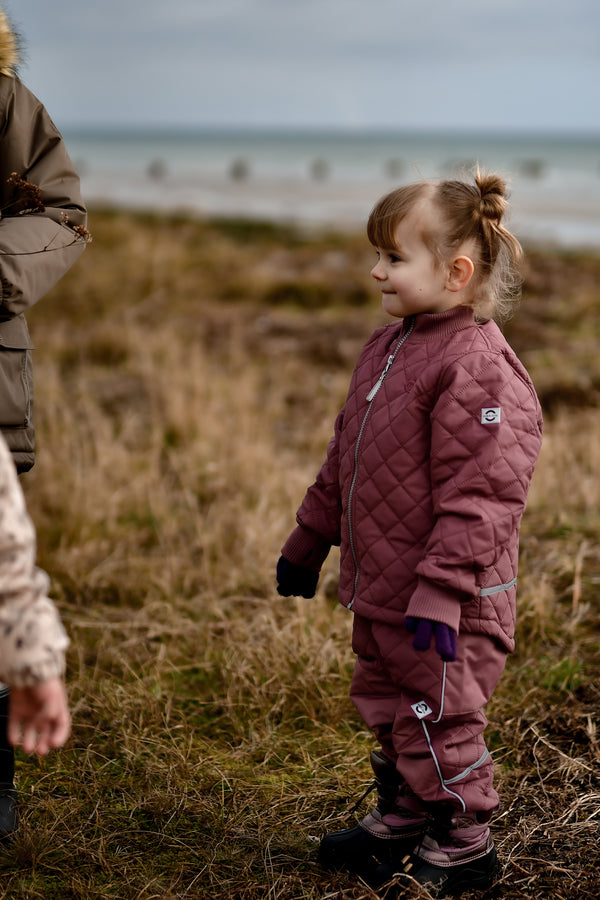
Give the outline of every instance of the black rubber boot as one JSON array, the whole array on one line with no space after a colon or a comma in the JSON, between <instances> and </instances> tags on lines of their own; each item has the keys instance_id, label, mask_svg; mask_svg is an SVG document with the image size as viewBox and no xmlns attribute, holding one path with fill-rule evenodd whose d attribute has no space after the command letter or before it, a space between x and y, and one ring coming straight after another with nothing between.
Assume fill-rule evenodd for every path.
<instances>
[{"instance_id":1,"label":"black rubber boot","mask_svg":"<svg viewBox=\"0 0 600 900\"><path fill-rule=\"evenodd\" d=\"M4 687L0 693L0 842L7 841L17 828L17 799L14 787L14 748L8 743L7 732L9 701L9 690Z\"/></svg>"},{"instance_id":2,"label":"black rubber boot","mask_svg":"<svg viewBox=\"0 0 600 900\"><path fill-rule=\"evenodd\" d=\"M407 788L392 762L378 752L371 752L370 761L376 778L368 792L377 788L378 796L377 805L357 826L324 836L319 847L318 861L326 869L345 869L353 873L362 875L367 879L372 878L378 866L384 863L392 863L414 849L424 833L426 822L424 814L402 806L402 794ZM404 824L396 826L384 823L384 816L393 816ZM406 802L412 804L407 795Z\"/></svg>"},{"instance_id":3,"label":"black rubber boot","mask_svg":"<svg viewBox=\"0 0 600 900\"><path fill-rule=\"evenodd\" d=\"M451 823L441 830L439 821L430 826L421 844L413 853L407 855L399 864L384 864L377 869L372 884L386 900L395 900L404 896L407 889L412 885L425 885L433 897L457 896L467 891L488 889L494 882L497 868L497 856L488 827L478 823L475 817L459 815L453 818Z\"/></svg>"}]
</instances>

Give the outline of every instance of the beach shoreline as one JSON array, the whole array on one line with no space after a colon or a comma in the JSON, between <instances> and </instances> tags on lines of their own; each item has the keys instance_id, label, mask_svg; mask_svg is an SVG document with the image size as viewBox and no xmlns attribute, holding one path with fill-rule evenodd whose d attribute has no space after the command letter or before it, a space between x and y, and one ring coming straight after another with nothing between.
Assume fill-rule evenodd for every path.
<instances>
[{"instance_id":1,"label":"beach shoreline","mask_svg":"<svg viewBox=\"0 0 600 900\"><path fill-rule=\"evenodd\" d=\"M363 230L375 200L398 185L429 178L469 177L476 165L501 175L507 182L513 204L509 225L525 243L532 241L564 247L600 248L600 137L596 135L469 134L429 133L376 133L253 131L184 132L119 130L114 132L72 133L66 137L68 149L81 176L83 193L89 205L205 217L244 218L305 227L352 231Z\"/></svg>"},{"instance_id":2,"label":"beach shoreline","mask_svg":"<svg viewBox=\"0 0 600 900\"><path fill-rule=\"evenodd\" d=\"M287 176L255 177L237 180L223 175L195 176L158 175L153 177L144 173L131 173L127 179L117 179L110 173L82 175L82 190L90 208L98 207L201 217L242 218L310 228L356 232L364 228L370 210L377 198L394 187L396 183L390 178L356 180L328 179L320 180ZM600 187L581 187L568 193L549 185L521 180L512 184L510 227L525 243L541 243L565 248L600 249Z\"/></svg>"}]
</instances>

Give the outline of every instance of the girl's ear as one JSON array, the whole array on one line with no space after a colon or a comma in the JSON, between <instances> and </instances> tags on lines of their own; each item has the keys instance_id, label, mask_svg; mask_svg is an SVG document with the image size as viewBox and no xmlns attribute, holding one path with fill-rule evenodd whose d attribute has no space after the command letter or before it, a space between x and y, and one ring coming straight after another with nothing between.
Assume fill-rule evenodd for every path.
<instances>
[{"instance_id":1,"label":"girl's ear","mask_svg":"<svg viewBox=\"0 0 600 900\"><path fill-rule=\"evenodd\" d=\"M474 265L470 257L462 255L453 259L449 267L446 286L449 291L459 291L466 287L469 283L474 273Z\"/></svg>"}]
</instances>

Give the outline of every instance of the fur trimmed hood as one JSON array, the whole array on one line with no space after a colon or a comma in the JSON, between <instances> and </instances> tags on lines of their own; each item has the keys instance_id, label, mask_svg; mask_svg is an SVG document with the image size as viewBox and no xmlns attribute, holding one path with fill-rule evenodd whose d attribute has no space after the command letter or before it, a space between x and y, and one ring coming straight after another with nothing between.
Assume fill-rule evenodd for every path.
<instances>
[{"instance_id":1,"label":"fur trimmed hood","mask_svg":"<svg viewBox=\"0 0 600 900\"><path fill-rule=\"evenodd\" d=\"M17 36L6 14L0 5L0 74L14 76L19 59L19 44Z\"/></svg>"}]
</instances>

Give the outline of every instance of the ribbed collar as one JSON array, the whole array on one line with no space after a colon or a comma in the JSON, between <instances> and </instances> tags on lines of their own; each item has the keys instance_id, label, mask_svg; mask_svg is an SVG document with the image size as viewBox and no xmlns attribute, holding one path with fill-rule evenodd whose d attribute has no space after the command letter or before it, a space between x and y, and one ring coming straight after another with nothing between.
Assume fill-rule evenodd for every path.
<instances>
[{"instance_id":1,"label":"ribbed collar","mask_svg":"<svg viewBox=\"0 0 600 900\"><path fill-rule=\"evenodd\" d=\"M458 306L449 310L438 313L422 313L403 319L401 327L402 334L407 331L412 320L413 326L411 337L411 341L415 339L429 339L441 336L446 336L457 332L476 323L473 308L462 306Z\"/></svg>"}]
</instances>

